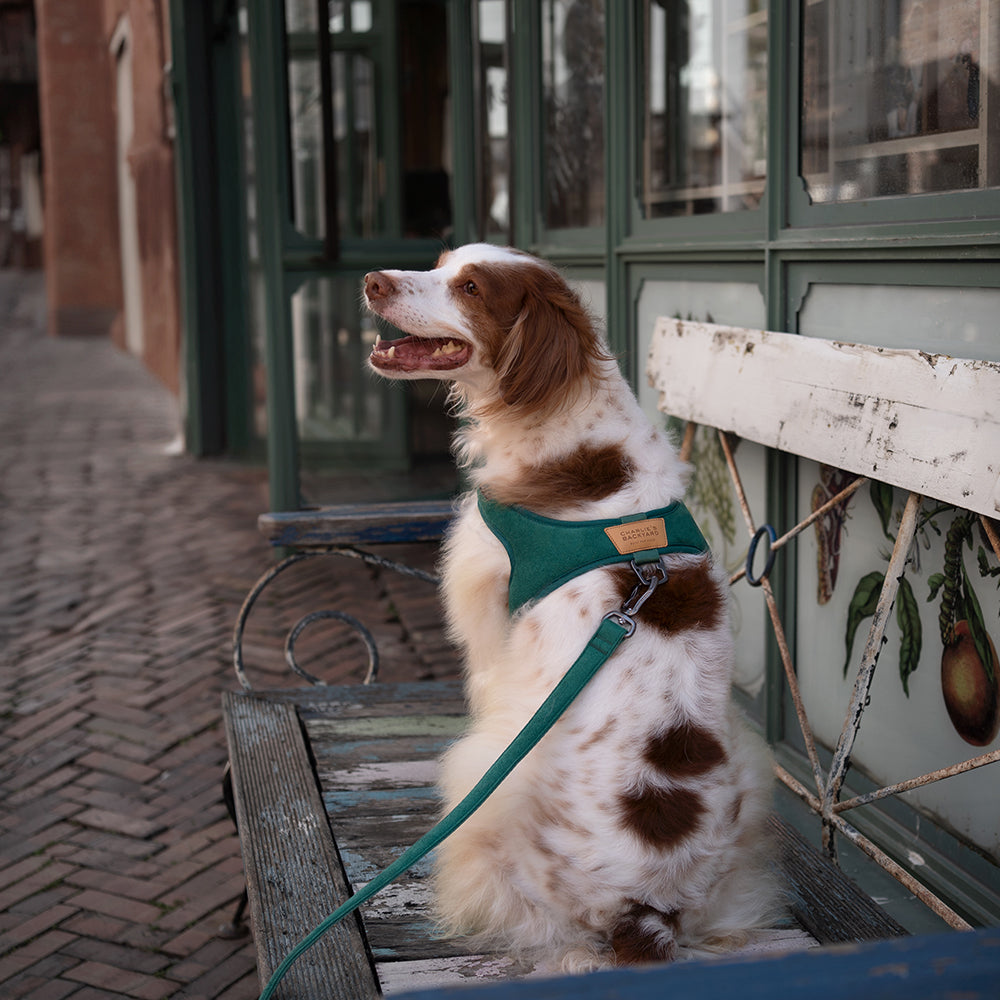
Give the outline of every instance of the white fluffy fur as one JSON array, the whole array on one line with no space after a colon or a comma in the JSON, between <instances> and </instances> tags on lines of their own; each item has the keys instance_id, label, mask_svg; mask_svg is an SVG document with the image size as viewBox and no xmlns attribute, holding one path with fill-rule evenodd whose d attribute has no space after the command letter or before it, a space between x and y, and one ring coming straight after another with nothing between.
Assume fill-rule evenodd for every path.
<instances>
[{"instance_id":1,"label":"white fluffy fur","mask_svg":"<svg viewBox=\"0 0 1000 1000\"><path fill-rule=\"evenodd\" d=\"M690 627L673 634L642 624L600 671L553 729L473 817L437 851L435 883L436 909L445 932L478 935L484 944L539 956L568 970L634 960L637 950L654 959L671 959L677 949L719 950L774 917L775 895L768 875L765 820L769 807L770 764L766 749L737 719L730 702L732 640L726 613L711 627ZM538 513L567 520L617 517L662 506L683 495L684 470L669 439L651 426L603 345L580 377L524 404L507 404L494 364L499 342L509 335L511 304L528 327L516 352L520 364L534 365L549 348L526 301L516 304L518 276L524 274L526 290L558 282L572 305L562 310L562 291L530 308L556 310L584 341L591 334L572 307L573 297L548 265L515 251L476 244L443 255L436 268L426 272L379 272L365 279L369 307L406 332L424 338L455 338L467 351L456 368L388 370L377 346L372 367L388 377L447 379L467 419L455 445L474 485L503 498L579 449L606 445L627 455L628 480L603 497L550 499ZM510 617L507 610L508 559L504 549L480 519L472 493L463 499L443 554L443 597L451 632L464 654L471 728L442 759L441 784L447 808L457 802L493 763L568 668L617 599L607 568L591 571ZM690 834L668 847L654 845L625 820L622 796L679 788L695 793L704 810ZM695 725L725 752L721 763L693 776L675 776L650 765L644 754L651 738L684 723ZM668 559L670 569L702 564L701 557L679 556ZM497 317L492 311L502 298L507 312ZM712 568L719 589L726 584Z\"/></svg>"}]
</instances>

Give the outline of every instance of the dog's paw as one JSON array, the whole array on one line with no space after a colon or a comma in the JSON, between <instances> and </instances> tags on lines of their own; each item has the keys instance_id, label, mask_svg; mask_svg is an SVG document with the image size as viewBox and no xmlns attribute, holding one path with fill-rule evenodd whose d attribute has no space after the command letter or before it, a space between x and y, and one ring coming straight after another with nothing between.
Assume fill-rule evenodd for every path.
<instances>
[{"instance_id":1,"label":"dog's paw","mask_svg":"<svg viewBox=\"0 0 1000 1000\"><path fill-rule=\"evenodd\" d=\"M614 962L609 954L601 952L596 946L588 945L579 945L564 952L558 964L558 971L568 974L581 974L612 966Z\"/></svg>"}]
</instances>

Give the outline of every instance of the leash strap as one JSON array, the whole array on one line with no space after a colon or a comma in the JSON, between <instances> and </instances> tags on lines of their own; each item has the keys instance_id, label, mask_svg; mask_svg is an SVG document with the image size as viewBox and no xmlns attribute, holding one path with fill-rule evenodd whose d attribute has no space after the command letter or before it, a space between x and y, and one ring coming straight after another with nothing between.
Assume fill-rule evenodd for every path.
<instances>
[{"instance_id":1,"label":"leash strap","mask_svg":"<svg viewBox=\"0 0 1000 1000\"><path fill-rule=\"evenodd\" d=\"M632 564L640 583L621 608L606 615L583 651L518 735L468 794L429 831L398 858L326 918L293 948L273 972L260 996L260 1000L269 1000L295 960L316 943L328 930L401 875L442 842L469 818L550 729L602 665L610 658L622 641L634 632L636 625L633 617L660 583L666 581L666 572L661 562Z\"/></svg>"}]
</instances>

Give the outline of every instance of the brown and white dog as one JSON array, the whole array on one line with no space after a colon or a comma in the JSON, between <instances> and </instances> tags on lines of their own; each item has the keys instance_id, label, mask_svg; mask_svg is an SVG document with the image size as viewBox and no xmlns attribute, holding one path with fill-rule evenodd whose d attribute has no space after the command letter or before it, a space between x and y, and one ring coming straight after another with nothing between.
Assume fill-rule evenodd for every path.
<instances>
[{"instance_id":1,"label":"brown and white dog","mask_svg":"<svg viewBox=\"0 0 1000 1000\"><path fill-rule=\"evenodd\" d=\"M766 749L739 721L729 699L733 654L724 580L708 556L666 556L669 577L638 614L638 631L622 644L547 735L470 820L439 847L435 864L435 903L444 932L476 935L480 944L537 956L568 971L607 965L673 959L680 949L719 951L735 945L775 915L775 895L768 872L765 821L769 806L770 766ZM613 518L662 507L683 495L685 471L667 437L650 425L576 296L552 265L516 250L473 244L441 255L433 271L375 271L364 278L368 308L407 334L402 340L376 342L369 365L386 378L447 380L464 421L456 437L456 453L474 486L491 499L563 521ZM474 491L462 501L443 554L442 591L450 631L464 655L471 728L443 757L442 787L448 809L461 799L499 756L575 660L606 614L628 597L636 581L628 565L592 570L509 615L507 551L481 519Z\"/></svg>"}]
</instances>

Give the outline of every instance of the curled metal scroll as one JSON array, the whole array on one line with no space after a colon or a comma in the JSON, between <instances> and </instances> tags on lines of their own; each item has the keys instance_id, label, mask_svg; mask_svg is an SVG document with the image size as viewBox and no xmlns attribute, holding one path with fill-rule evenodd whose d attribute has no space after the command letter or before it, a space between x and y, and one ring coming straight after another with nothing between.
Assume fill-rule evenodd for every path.
<instances>
[{"instance_id":1,"label":"curled metal scroll","mask_svg":"<svg viewBox=\"0 0 1000 1000\"><path fill-rule=\"evenodd\" d=\"M436 585L440 579L434 574L348 546L331 546L292 553L266 571L248 592L236 620L233 637L233 666L238 680L244 691L254 690L245 672L242 645L247 620L259 596L276 578L291 566L308 559L325 555L334 555L358 559L368 565L391 570ZM294 655L294 644L303 630L315 621L322 619L334 619L344 622L358 633L368 652L369 662L365 683L376 681L378 666L378 653L374 639L368 629L356 618L341 611L324 610L305 615L290 631L285 642L285 658L291 670L313 684L321 686L324 682L305 671L297 662Z\"/></svg>"},{"instance_id":2,"label":"curled metal scroll","mask_svg":"<svg viewBox=\"0 0 1000 1000\"><path fill-rule=\"evenodd\" d=\"M290 631L286 639L285 648L285 659L291 670L314 685L322 685L326 683L309 673L297 663L294 653L294 644L301 633L307 626L318 620L338 620L348 625L359 634L368 652L368 669L362 684L370 684L376 681L379 664L379 656L374 637L361 621L347 613L335 610L322 610L305 615Z\"/></svg>"}]
</instances>

